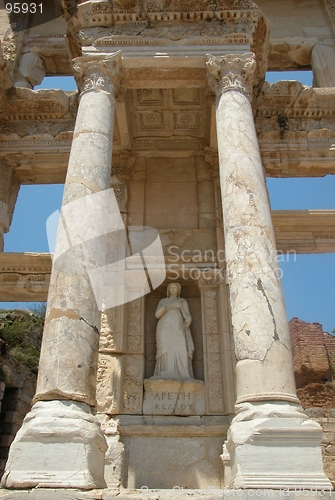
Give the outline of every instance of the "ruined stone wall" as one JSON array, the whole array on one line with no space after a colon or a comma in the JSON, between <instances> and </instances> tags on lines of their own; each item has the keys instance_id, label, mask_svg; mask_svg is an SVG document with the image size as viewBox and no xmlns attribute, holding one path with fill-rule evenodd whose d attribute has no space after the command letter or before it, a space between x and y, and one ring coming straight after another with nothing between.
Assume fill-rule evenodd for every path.
<instances>
[{"instance_id":1,"label":"ruined stone wall","mask_svg":"<svg viewBox=\"0 0 335 500\"><path fill-rule=\"evenodd\" d=\"M0 340L0 347L1 351L0 360L0 364L4 381L1 381L0 392L1 402L0 425L0 477L2 476L8 455L9 448L17 432L21 426L24 418L31 408L32 400L35 392L36 380L36 375L32 374L26 368L22 366L9 355L4 342Z\"/></svg>"},{"instance_id":2,"label":"ruined stone wall","mask_svg":"<svg viewBox=\"0 0 335 500\"><path fill-rule=\"evenodd\" d=\"M326 409L331 408L335 408L335 390L334 371L335 349L335 337L327 333L323 332L321 323L308 323L297 318L293 318L289 323L294 363L294 370L298 396L302 404L303 408L318 407Z\"/></svg>"},{"instance_id":3,"label":"ruined stone wall","mask_svg":"<svg viewBox=\"0 0 335 500\"><path fill-rule=\"evenodd\" d=\"M326 474L335 486L335 378L334 374L335 358L335 337L323 331L320 323L308 323L297 318L293 318L289 323L293 353L294 369L298 396L304 409L308 415L319 423L323 429L322 449L323 461Z\"/></svg>"},{"instance_id":4,"label":"ruined stone wall","mask_svg":"<svg viewBox=\"0 0 335 500\"><path fill-rule=\"evenodd\" d=\"M33 396L35 392L38 356L42 333L43 318L27 311L0 312L0 429L0 476L2 475L8 455L9 448L25 416L30 410Z\"/></svg>"}]
</instances>

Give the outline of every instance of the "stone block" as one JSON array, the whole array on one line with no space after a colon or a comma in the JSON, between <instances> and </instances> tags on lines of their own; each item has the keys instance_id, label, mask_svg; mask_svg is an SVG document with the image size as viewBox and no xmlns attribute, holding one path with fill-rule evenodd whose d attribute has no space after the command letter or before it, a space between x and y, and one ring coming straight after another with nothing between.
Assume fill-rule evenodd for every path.
<instances>
[{"instance_id":1,"label":"stone block","mask_svg":"<svg viewBox=\"0 0 335 500\"><path fill-rule=\"evenodd\" d=\"M131 437L129 443L129 464L127 488L140 488L145 487L152 488L187 489L212 487L213 488L221 488L221 466L218 458L222 447L223 438L217 437Z\"/></svg>"},{"instance_id":2,"label":"stone block","mask_svg":"<svg viewBox=\"0 0 335 500\"><path fill-rule=\"evenodd\" d=\"M143 413L150 415L205 415L204 381L195 380L179 380L151 378L144 380L144 386L145 390L143 406Z\"/></svg>"},{"instance_id":3,"label":"stone block","mask_svg":"<svg viewBox=\"0 0 335 500\"><path fill-rule=\"evenodd\" d=\"M57 487L68 487L86 489L106 487L104 479L104 458L107 447L105 439L100 429L100 425L91 413L87 404L70 401L55 401L37 402L26 418L11 447L7 464L2 480L2 486L6 488Z\"/></svg>"},{"instance_id":4,"label":"stone block","mask_svg":"<svg viewBox=\"0 0 335 500\"><path fill-rule=\"evenodd\" d=\"M306 418L302 411L296 406L278 402L276 405L272 404L256 405L247 404L249 411L245 410L245 415L239 414L235 417L228 432L226 448L230 456L230 462L229 466L232 476L230 487L239 488L262 488L289 489L298 488L322 490L331 488L331 484L323 470L322 458L320 444L322 433L321 427L314 421Z\"/></svg>"}]
</instances>

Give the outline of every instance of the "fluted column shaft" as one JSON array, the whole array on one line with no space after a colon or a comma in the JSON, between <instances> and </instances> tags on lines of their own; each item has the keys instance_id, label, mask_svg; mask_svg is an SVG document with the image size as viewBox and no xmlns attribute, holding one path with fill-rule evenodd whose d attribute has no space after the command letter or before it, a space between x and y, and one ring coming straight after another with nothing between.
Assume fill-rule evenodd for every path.
<instances>
[{"instance_id":1,"label":"fluted column shaft","mask_svg":"<svg viewBox=\"0 0 335 500\"><path fill-rule=\"evenodd\" d=\"M87 240L105 216L100 205L95 203L87 213L84 208L78 217L72 216L63 222L63 230L59 225L55 253L62 258L54 260L50 284L36 396L34 400L69 399L94 406L100 322L101 314L97 305L88 274L88 266L98 266L103 261L105 249L101 238L91 239L89 247L85 247L86 255L83 259L83 249L73 243L74 235L78 233L78 226L87 236ZM81 82L82 88L64 190L62 210L69 204L110 188L115 98L115 90L119 77L119 54L109 57L91 58L83 57L74 60L74 70L76 78Z\"/></svg>"},{"instance_id":2,"label":"fluted column shaft","mask_svg":"<svg viewBox=\"0 0 335 500\"><path fill-rule=\"evenodd\" d=\"M216 111L219 162L227 268L227 278L230 290L230 300L237 365L236 377L237 389L237 403L249 401L282 400L297 402L294 379L290 339L281 283L279 278L275 239L268 196L248 90L249 80L256 65L252 53L241 55L228 55L220 57L208 56L207 66L210 83L215 90L217 98Z\"/></svg>"}]
</instances>

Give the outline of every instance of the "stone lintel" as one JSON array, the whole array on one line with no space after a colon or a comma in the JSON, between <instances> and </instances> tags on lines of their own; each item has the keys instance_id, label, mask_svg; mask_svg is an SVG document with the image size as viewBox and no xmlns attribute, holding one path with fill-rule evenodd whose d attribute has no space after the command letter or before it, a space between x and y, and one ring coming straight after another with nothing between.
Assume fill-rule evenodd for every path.
<instances>
[{"instance_id":1,"label":"stone lintel","mask_svg":"<svg viewBox=\"0 0 335 500\"><path fill-rule=\"evenodd\" d=\"M48 292L51 270L51 254L45 253L12 253L4 252L0 254L0 301L46 301Z\"/></svg>"},{"instance_id":2,"label":"stone lintel","mask_svg":"<svg viewBox=\"0 0 335 500\"><path fill-rule=\"evenodd\" d=\"M314 253L327 253L335 252L335 210L320 210L284 211L272 211L272 218L278 251L285 253L292 252L309 254Z\"/></svg>"},{"instance_id":3,"label":"stone lintel","mask_svg":"<svg viewBox=\"0 0 335 500\"><path fill-rule=\"evenodd\" d=\"M115 434L115 422L117 425L117 431L122 436L152 436L152 437L164 435L173 437L186 436L194 437L203 436L218 436L216 437L225 436L231 422L231 417L227 415L221 416L181 416L175 415L171 416L149 415L119 415L114 419L112 418L108 423L103 426L106 436Z\"/></svg>"},{"instance_id":4,"label":"stone lintel","mask_svg":"<svg viewBox=\"0 0 335 500\"><path fill-rule=\"evenodd\" d=\"M10 164L18 165L16 169L16 174L21 184L49 184L64 183L65 179L71 144L71 140L63 141L53 140L43 141L41 136L41 140L36 140L0 141L2 154ZM306 141L306 149L302 150L298 148L298 143L296 150L287 151L288 142L278 144L269 139L261 138L259 142L262 160L267 176L272 177L320 177L330 174L335 174L335 148L331 148L330 140L323 148L321 144L314 149L309 149ZM150 149L157 156L189 157L199 153L203 146L200 140L193 138L186 139L181 137L170 140L165 140L157 137L138 140L133 144L132 151L138 156L148 157ZM293 149L294 143L290 143ZM118 148L114 148L116 153ZM8 150L9 155L5 155Z\"/></svg>"}]
</instances>

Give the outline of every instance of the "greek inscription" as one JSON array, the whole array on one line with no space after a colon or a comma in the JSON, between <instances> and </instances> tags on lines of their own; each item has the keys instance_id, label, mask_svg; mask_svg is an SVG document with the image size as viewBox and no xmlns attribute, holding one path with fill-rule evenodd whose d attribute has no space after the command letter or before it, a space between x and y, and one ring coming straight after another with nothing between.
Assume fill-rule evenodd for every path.
<instances>
[{"instance_id":1,"label":"greek inscription","mask_svg":"<svg viewBox=\"0 0 335 500\"><path fill-rule=\"evenodd\" d=\"M165 401L163 400L190 401L191 399L191 395L190 393L168 392L164 392L160 393L156 392L154 396L154 400Z\"/></svg>"},{"instance_id":2,"label":"greek inscription","mask_svg":"<svg viewBox=\"0 0 335 500\"><path fill-rule=\"evenodd\" d=\"M156 403L155 406L155 410L164 410L173 412L177 411L186 410L190 411L192 410L194 405L192 404L187 403L177 404L162 404Z\"/></svg>"}]
</instances>

